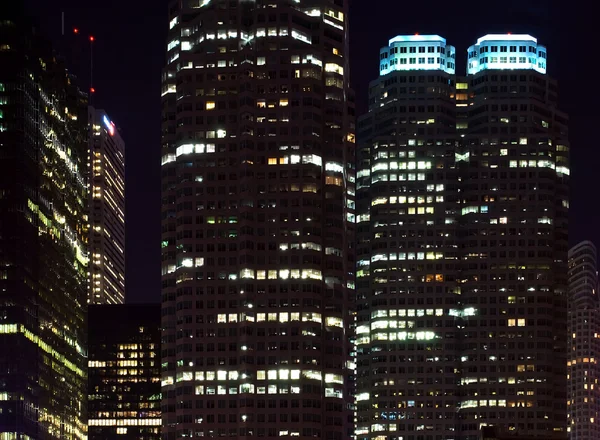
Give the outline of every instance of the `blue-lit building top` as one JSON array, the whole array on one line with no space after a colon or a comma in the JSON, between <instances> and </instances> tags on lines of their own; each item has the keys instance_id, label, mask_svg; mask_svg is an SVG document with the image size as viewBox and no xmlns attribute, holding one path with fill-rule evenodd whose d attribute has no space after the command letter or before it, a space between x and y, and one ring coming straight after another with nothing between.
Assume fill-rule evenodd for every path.
<instances>
[{"instance_id":1,"label":"blue-lit building top","mask_svg":"<svg viewBox=\"0 0 600 440\"><path fill-rule=\"evenodd\" d=\"M478 39L476 44L468 48L467 74L472 75L484 70L502 70L531 69L543 74L546 74L546 66L547 54L546 47L537 43L537 39L529 35L525 34L514 35L510 34L489 34Z\"/></svg>"},{"instance_id":2,"label":"blue-lit building top","mask_svg":"<svg viewBox=\"0 0 600 440\"><path fill-rule=\"evenodd\" d=\"M455 74L455 47L446 44L446 40L440 36L436 35L399 35L389 40L389 45L380 49L380 77L394 71L425 70L440 70L450 74Z\"/></svg>"}]
</instances>

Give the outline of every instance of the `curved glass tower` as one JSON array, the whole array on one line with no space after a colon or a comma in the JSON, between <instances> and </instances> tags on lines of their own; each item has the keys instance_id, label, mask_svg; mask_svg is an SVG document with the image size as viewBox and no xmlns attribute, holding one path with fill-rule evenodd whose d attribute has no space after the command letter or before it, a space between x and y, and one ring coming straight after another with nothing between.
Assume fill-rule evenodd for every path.
<instances>
[{"instance_id":1,"label":"curved glass tower","mask_svg":"<svg viewBox=\"0 0 600 440\"><path fill-rule=\"evenodd\" d=\"M354 295L354 147L352 95L348 85L347 1L303 0L224 1L187 0L170 3L167 63L163 73L162 200L162 357L163 439L191 437L284 437L348 439L352 436L353 345L351 341Z\"/></svg>"}]
</instances>

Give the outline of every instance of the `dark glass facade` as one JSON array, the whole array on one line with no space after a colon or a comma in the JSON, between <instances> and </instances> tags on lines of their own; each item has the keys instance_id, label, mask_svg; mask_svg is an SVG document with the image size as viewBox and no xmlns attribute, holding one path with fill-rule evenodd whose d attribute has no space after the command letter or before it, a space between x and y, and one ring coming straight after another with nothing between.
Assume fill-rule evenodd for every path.
<instances>
[{"instance_id":1,"label":"dark glass facade","mask_svg":"<svg viewBox=\"0 0 600 440\"><path fill-rule=\"evenodd\" d=\"M166 67L163 72L162 206L163 438L208 437L319 438L341 440L353 437L353 346L351 342L354 295L354 147L352 95L348 85L347 1L312 0L224 1L196 0L170 3Z\"/></svg>"},{"instance_id":2,"label":"dark glass facade","mask_svg":"<svg viewBox=\"0 0 600 440\"><path fill-rule=\"evenodd\" d=\"M133 304L129 305L89 305L89 377L88 382L89 404L88 408L89 426L88 439L93 440L115 439L156 440L161 438L160 383L160 304Z\"/></svg>"},{"instance_id":3,"label":"dark glass facade","mask_svg":"<svg viewBox=\"0 0 600 440\"><path fill-rule=\"evenodd\" d=\"M0 21L0 175L0 437L10 439L84 439L87 431L86 402L86 352L87 247L86 128L87 98L77 87L75 78L69 74L63 62L54 54L50 45L37 35L30 24L16 19Z\"/></svg>"}]
</instances>

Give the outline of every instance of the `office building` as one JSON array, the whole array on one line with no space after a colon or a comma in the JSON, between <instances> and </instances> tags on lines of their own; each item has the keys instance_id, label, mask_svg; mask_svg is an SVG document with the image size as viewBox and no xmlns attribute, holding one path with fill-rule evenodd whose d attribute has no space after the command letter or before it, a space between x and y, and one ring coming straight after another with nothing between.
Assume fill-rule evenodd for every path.
<instances>
[{"instance_id":1,"label":"office building","mask_svg":"<svg viewBox=\"0 0 600 440\"><path fill-rule=\"evenodd\" d=\"M568 151L566 116L557 109L557 84L546 75L546 49L529 35L486 35L468 50L467 77L455 77L454 50L440 36L396 36L380 53L380 77L369 85L369 112L359 119L357 187L357 293L357 439L416 440L422 438L476 440L482 426L493 425L506 434L545 438L566 438L566 331L567 269Z\"/></svg>"},{"instance_id":2,"label":"office building","mask_svg":"<svg viewBox=\"0 0 600 440\"><path fill-rule=\"evenodd\" d=\"M126 305L89 305L89 333L88 382L89 404L88 408L89 426L88 439L93 440L116 439L130 439L159 440L161 436L161 427L160 346L160 304L130 304Z\"/></svg>"},{"instance_id":3,"label":"office building","mask_svg":"<svg viewBox=\"0 0 600 440\"><path fill-rule=\"evenodd\" d=\"M89 182L90 248L91 261L90 268L90 286L88 302L95 304L122 304L125 298L125 146L114 123L104 111L90 106L88 111L89 147Z\"/></svg>"},{"instance_id":4,"label":"office building","mask_svg":"<svg viewBox=\"0 0 600 440\"><path fill-rule=\"evenodd\" d=\"M600 391L599 386L600 368L598 364L600 357L600 307L598 294L597 249L591 241L584 241L569 249L569 302L568 325L568 349L567 366L569 439L574 440L590 440L600 438L600 429L598 425L600 409Z\"/></svg>"},{"instance_id":5,"label":"office building","mask_svg":"<svg viewBox=\"0 0 600 440\"><path fill-rule=\"evenodd\" d=\"M225 1L194 0L170 3L167 61L163 74L162 181L162 311L163 317L162 378L163 438L169 440L188 436L350 439L353 435L353 346L351 338L354 296L354 147L352 94L348 87L347 1L291 0Z\"/></svg>"},{"instance_id":6,"label":"office building","mask_svg":"<svg viewBox=\"0 0 600 440\"><path fill-rule=\"evenodd\" d=\"M0 437L8 439L85 439L87 430L86 403L86 352L86 311L88 258L87 249L86 125L87 97L77 86L77 79L70 75L64 63L30 24L15 14L0 21L0 175Z\"/></svg>"}]
</instances>

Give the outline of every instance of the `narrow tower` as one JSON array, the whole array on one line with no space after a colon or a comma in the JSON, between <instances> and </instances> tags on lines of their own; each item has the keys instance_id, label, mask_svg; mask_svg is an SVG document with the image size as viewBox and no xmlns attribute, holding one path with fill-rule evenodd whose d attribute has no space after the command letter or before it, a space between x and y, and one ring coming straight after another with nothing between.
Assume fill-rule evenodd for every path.
<instances>
[{"instance_id":1,"label":"narrow tower","mask_svg":"<svg viewBox=\"0 0 600 440\"><path fill-rule=\"evenodd\" d=\"M90 106L88 109L89 183L90 233L90 252L91 258L88 303L99 304L122 304L125 299L125 145L114 123L104 111Z\"/></svg>"},{"instance_id":2,"label":"narrow tower","mask_svg":"<svg viewBox=\"0 0 600 440\"><path fill-rule=\"evenodd\" d=\"M600 429L598 423L600 412L600 368L599 364L600 356L600 307L598 294L597 249L591 241L584 241L569 249L569 287L568 356L567 360L569 436L570 440L592 440L600 437Z\"/></svg>"}]
</instances>

